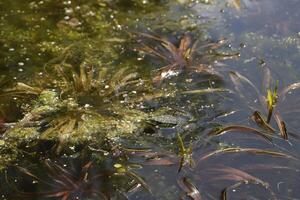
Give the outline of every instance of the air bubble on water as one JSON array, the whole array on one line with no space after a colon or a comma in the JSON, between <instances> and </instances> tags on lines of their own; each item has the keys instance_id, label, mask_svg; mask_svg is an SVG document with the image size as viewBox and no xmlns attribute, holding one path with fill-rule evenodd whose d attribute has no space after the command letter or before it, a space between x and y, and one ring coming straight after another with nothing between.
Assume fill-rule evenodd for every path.
<instances>
[{"instance_id":1,"label":"air bubble on water","mask_svg":"<svg viewBox=\"0 0 300 200\"><path fill-rule=\"evenodd\" d=\"M64 1L63 4L65 5L69 5L73 2L69 1Z\"/></svg>"},{"instance_id":2,"label":"air bubble on water","mask_svg":"<svg viewBox=\"0 0 300 200\"><path fill-rule=\"evenodd\" d=\"M95 16L95 13L92 11L90 11L86 14L89 16Z\"/></svg>"},{"instance_id":3,"label":"air bubble on water","mask_svg":"<svg viewBox=\"0 0 300 200\"><path fill-rule=\"evenodd\" d=\"M24 70L21 68L18 69L19 72L23 72Z\"/></svg>"},{"instance_id":4,"label":"air bubble on water","mask_svg":"<svg viewBox=\"0 0 300 200\"><path fill-rule=\"evenodd\" d=\"M71 8L65 8L65 12L66 14L70 14L73 13L73 9Z\"/></svg>"},{"instance_id":5,"label":"air bubble on water","mask_svg":"<svg viewBox=\"0 0 300 200\"><path fill-rule=\"evenodd\" d=\"M11 52L15 51L15 49L13 48L9 48L10 53Z\"/></svg>"}]
</instances>

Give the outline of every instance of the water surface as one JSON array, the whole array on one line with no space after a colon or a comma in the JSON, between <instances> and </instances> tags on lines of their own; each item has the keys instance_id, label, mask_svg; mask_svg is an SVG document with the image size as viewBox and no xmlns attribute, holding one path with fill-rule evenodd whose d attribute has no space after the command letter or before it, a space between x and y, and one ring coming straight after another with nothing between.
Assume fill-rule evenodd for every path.
<instances>
[{"instance_id":1,"label":"water surface","mask_svg":"<svg viewBox=\"0 0 300 200\"><path fill-rule=\"evenodd\" d=\"M299 0L284 1L276 0L155 1L64 1L48 0L44 1L2 0L0 4L0 85L1 89L0 128L2 135L0 142L1 179L0 184L1 199L210 199L300 199L298 183L299 171L299 90L299 84L289 85L298 82L300 76L299 63L300 36L299 23ZM187 63L174 65L178 60L169 57L166 40L178 47L185 36L191 39L191 46L198 41L192 60L188 57L190 49L185 52ZM266 120L268 112L267 92L273 92L277 86L278 96L270 123L271 131L255 122L252 116L258 110ZM152 52L167 53L167 58L151 56L144 48L153 47ZM279 120L285 124L288 138L282 135L284 127L275 122ZM227 132L216 132L223 127L230 127ZM204 66L207 71L199 71L199 66ZM168 70L161 73L163 67ZM165 67L173 64L173 68Z\"/></svg>"}]
</instances>

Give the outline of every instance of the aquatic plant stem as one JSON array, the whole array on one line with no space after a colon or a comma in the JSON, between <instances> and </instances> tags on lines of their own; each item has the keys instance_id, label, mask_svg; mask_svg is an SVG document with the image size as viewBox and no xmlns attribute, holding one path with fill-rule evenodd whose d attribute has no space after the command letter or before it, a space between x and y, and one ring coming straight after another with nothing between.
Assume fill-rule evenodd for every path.
<instances>
[{"instance_id":1,"label":"aquatic plant stem","mask_svg":"<svg viewBox=\"0 0 300 200\"><path fill-rule=\"evenodd\" d=\"M267 122L269 125L273 112L273 106L271 106L268 110Z\"/></svg>"}]
</instances>

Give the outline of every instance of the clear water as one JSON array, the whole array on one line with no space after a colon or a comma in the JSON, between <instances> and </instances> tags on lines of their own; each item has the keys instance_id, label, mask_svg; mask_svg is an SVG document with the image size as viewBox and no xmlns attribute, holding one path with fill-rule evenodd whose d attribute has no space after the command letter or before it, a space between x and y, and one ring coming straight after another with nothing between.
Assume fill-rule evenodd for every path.
<instances>
[{"instance_id":1,"label":"clear water","mask_svg":"<svg viewBox=\"0 0 300 200\"><path fill-rule=\"evenodd\" d=\"M225 199L225 190L227 199L300 199L298 183L299 171L299 93L297 84L282 97L286 87L299 81L300 73L299 67L300 59L299 0L289 0L284 2L280 0L216 0L209 3L198 1L128 1L122 0L60 1L52 0L38 1L16 0L0 0L0 84L1 94L0 121L2 135L0 141L1 180L0 185L1 199L173 199ZM44 131L54 124L21 124L27 114L42 104L37 94L16 93L16 84L21 83L47 91L51 90L59 94L57 98L62 102L69 102L66 115L83 123L92 120L81 113L86 110L97 113L93 131L79 132L79 136L73 133L80 124L68 124L70 130L55 129L46 136ZM72 73L79 74L82 63L96 73L104 68L108 70L100 93L112 87L111 80L116 80L114 91L106 96L94 95L93 90L80 93L77 89L63 90L72 84L72 80L61 86L64 76L54 72L57 66L76 69ZM146 44L158 52L165 51L161 41L140 34L145 33L163 38L178 47L182 38L187 34L193 42L199 41L191 63L162 73L158 69L174 63L174 59L164 59L138 51ZM278 81L278 98L270 124L275 131L271 132L256 124L251 117L254 111L259 111L266 119L267 113L267 103L263 100L261 104L259 98L275 88ZM128 73L121 74L119 79L114 75L126 68L131 73L139 73L138 81L121 88L117 88ZM181 148L179 136L183 141L186 150L192 146L192 152L186 152L185 157L191 156L195 164L185 162L180 171ZM59 108L53 112L43 114L37 121L52 119L62 121L70 118L59 118L65 110ZM286 125L288 141L281 137L280 128L275 121L275 113L279 114ZM38 127L37 135L13 134L16 127L21 129ZM216 136L216 127L239 127ZM215 43L225 38L226 42L218 47L202 48L204 44ZM213 70L214 74L190 69L202 65ZM262 72L268 68L272 78L268 87L268 77ZM206 88L223 89L219 91L208 92ZM156 82L152 80L156 77L162 80ZM74 100L77 105L69 107ZM62 132L69 136L63 139ZM49 107L56 108L55 102ZM194 184L194 189L188 185Z\"/></svg>"}]
</instances>

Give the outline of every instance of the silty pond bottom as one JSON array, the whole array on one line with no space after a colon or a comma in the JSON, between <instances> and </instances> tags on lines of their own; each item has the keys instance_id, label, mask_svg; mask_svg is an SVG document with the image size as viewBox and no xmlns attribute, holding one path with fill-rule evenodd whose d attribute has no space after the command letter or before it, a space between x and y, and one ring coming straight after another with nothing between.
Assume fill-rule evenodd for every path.
<instances>
[{"instance_id":1,"label":"silty pond bottom","mask_svg":"<svg viewBox=\"0 0 300 200\"><path fill-rule=\"evenodd\" d=\"M75 199L128 199L132 200L177 199L209 200L220 199L278 199L283 200L300 199L299 185L300 161L299 123L300 101L300 59L299 0L208 0L204 1L174 0L115 0L66 1L50 0L38 1L16 0L0 0L0 9L0 199L12 200Z\"/></svg>"}]
</instances>

